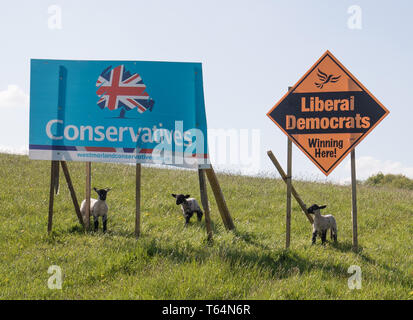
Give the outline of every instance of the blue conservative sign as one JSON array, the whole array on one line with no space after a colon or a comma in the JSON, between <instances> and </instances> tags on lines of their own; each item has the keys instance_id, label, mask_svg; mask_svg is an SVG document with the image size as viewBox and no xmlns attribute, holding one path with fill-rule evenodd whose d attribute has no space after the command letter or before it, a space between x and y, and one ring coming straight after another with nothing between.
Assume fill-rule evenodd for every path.
<instances>
[{"instance_id":1,"label":"blue conservative sign","mask_svg":"<svg viewBox=\"0 0 413 320\"><path fill-rule=\"evenodd\" d=\"M203 90L202 67L200 63L152 62L144 61L92 61L46 60L33 59L31 64L30 109L30 136L29 155L31 159L50 160L168 164L186 167L209 167L209 161L207 143L207 129Z\"/></svg>"}]
</instances>

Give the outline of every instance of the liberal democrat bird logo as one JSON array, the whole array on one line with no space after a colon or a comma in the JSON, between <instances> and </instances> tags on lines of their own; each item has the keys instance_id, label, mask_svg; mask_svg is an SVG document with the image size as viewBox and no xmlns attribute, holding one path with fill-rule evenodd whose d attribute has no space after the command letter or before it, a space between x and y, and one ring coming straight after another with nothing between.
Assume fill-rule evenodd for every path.
<instances>
[{"instance_id":1,"label":"liberal democrat bird logo","mask_svg":"<svg viewBox=\"0 0 413 320\"><path fill-rule=\"evenodd\" d=\"M322 89L324 85L330 82L330 83L334 83L336 82L340 79L341 75L337 76L335 76L332 74L328 75L320 70L321 69L317 69L317 75L319 78L321 82L319 83L315 82L316 87L320 89Z\"/></svg>"}]
</instances>

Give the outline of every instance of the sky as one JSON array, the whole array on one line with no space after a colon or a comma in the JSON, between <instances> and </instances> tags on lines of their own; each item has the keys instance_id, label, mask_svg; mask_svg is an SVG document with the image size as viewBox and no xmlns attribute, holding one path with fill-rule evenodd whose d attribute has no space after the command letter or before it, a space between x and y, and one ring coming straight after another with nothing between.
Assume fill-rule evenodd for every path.
<instances>
[{"instance_id":1,"label":"sky","mask_svg":"<svg viewBox=\"0 0 413 320\"><path fill-rule=\"evenodd\" d=\"M391 112L356 148L357 179L365 179L376 172L403 174L413 179L413 154L411 129L413 121L412 83L413 65L412 19L413 1L388 1L371 0L352 1L313 0L197 1L193 0L159 1L122 0L116 1L73 0L69 1L0 1L0 65L0 151L23 153L28 151L29 129L30 59L134 60L202 62L207 121L209 129L241 130L259 130L260 140L251 146L260 172L277 175L266 154L271 149L285 168L288 139L266 114L285 93L288 86L294 85L325 51L330 50ZM293 178L340 182L350 182L350 159L349 155L327 178L297 147L293 146ZM216 164L218 168L249 174L248 167L239 163ZM361 28L349 28L354 13L348 10L356 5L360 10ZM53 6L57 6L61 12L60 28L50 28L50 20L54 13ZM216 150L210 150L212 159L219 159Z\"/></svg>"}]
</instances>

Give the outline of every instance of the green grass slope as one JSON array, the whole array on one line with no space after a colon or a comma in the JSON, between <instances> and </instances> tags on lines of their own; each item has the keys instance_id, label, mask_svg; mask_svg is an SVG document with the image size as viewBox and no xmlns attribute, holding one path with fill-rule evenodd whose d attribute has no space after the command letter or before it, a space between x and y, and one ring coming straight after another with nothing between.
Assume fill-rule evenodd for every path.
<instances>
[{"instance_id":1,"label":"green grass slope","mask_svg":"<svg viewBox=\"0 0 413 320\"><path fill-rule=\"evenodd\" d=\"M413 190L413 180L403 175L399 174L395 175L396 174L388 174L384 175L383 173L379 173L377 174L372 176L368 178L365 182L366 185L371 186L383 186L404 189Z\"/></svg>"},{"instance_id":2,"label":"green grass slope","mask_svg":"<svg viewBox=\"0 0 413 320\"><path fill-rule=\"evenodd\" d=\"M325 212L334 214L338 222L339 240L337 245L332 244L311 246L311 226L293 199L291 250L285 252L285 184L278 179L256 178L219 174L218 177L236 226L236 232L227 232L224 228L210 189L208 189L213 223L214 239L212 244L207 244L204 220L200 223L193 218L189 227L183 228L184 220L170 193L186 192L199 199L198 178L196 172L147 168L142 168L142 236L138 241L134 237L134 167L124 165L92 164L92 185L99 187L112 187L107 200L110 207L108 233L84 233L78 223L62 173L60 193L55 199L54 232L47 236L47 222L50 161L29 161L28 157L0 154L0 299L412 299L413 281L412 235L413 231L413 192L408 190L359 186L358 193L360 253L351 251L351 196L350 187L297 181L293 183L307 204L317 203L329 205ZM84 163L68 163L80 202L83 198L84 182ZM64 277L63 290L49 290L47 284L50 275L46 272L51 265L61 266ZM348 288L349 265L359 265L362 271L362 289L353 291Z\"/></svg>"}]
</instances>

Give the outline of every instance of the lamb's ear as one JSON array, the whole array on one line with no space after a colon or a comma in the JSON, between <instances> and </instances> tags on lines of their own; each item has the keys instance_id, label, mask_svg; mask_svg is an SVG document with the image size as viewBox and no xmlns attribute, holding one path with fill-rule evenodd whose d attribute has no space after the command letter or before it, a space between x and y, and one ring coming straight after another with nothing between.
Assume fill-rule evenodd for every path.
<instances>
[{"instance_id":1,"label":"lamb's ear","mask_svg":"<svg viewBox=\"0 0 413 320\"><path fill-rule=\"evenodd\" d=\"M327 207L327 205L322 205L324 206L320 206L319 209L323 209Z\"/></svg>"},{"instance_id":2,"label":"lamb's ear","mask_svg":"<svg viewBox=\"0 0 413 320\"><path fill-rule=\"evenodd\" d=\"M113 188L106 188L106 190L105 188L106 192L108 192Z\"/></svg>"},{"instance_id":3,"label":"lamb's ear","mask_svg":"<svg viewBox=\"0 0 413 320\"><path fill-rule=\"evenodd\" d=\"M186 199L190 197L190 195L185 195L185 197Z\"/></svg>"},{"instance_id":4,"label":"lamb's ear","mask_svg":"<svg viewBox=\"0 0 413 320\"><path fill-rule=\"evenodd\" d=\"M307 209L308 213L313 213L315 205L313 205L308 208Z\"/></svg>"},{"instance_id":5,"label":"lamb's ear","mask_svg":"<svg viewBox=\"0 0 413 320\"><path fill-rule=\"evenodd\" d=\"M176 198L176 194L172 194L171 193L172 197Z\"/></svg>"},{"instance_id":6,"label":"lamb's ear","mask_svg":"<svg viewBox=\"0 0 413 320\"><path fill-rule=\"evenodd\" d=\"M95 192L99 192L98 191L96 187L93 187L93 189Z\"/></svg>"}]
</instances>

